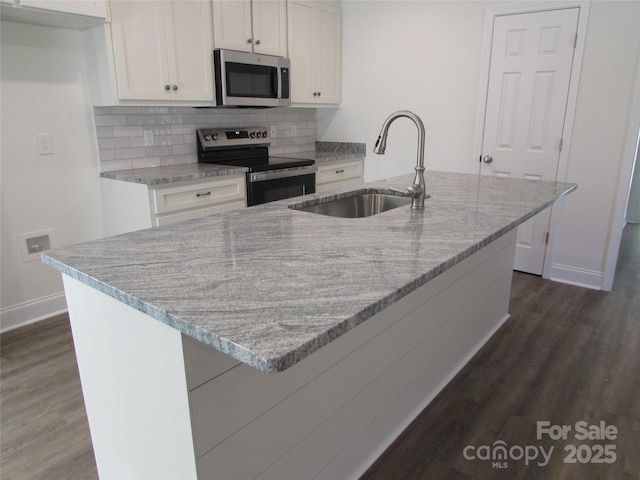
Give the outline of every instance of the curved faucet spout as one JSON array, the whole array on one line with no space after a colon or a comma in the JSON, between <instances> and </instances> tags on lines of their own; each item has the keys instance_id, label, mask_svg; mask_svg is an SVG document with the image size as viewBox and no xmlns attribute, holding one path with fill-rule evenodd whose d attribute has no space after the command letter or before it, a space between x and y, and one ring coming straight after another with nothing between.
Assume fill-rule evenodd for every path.
<instances>
[{"instance_id":1,"label":"curved faucet spout","mask_svg":"<svg viewBox=\"0 0 640 480\"><path fill-rule=\"evenodd\" d=\"M418 131L417 160L415 169L416 173L413 184L406 189L404 193L412 198L411 209L424 209L425 195L424 162L425 129L423 123L419 117L412 112L405 110L400 110L391 114L384 122L373 150L377 154L384 154L386 149L387 138L390 125L397 119L403 117L411 119L417 127Z\"/></svg>"}]
</instances>

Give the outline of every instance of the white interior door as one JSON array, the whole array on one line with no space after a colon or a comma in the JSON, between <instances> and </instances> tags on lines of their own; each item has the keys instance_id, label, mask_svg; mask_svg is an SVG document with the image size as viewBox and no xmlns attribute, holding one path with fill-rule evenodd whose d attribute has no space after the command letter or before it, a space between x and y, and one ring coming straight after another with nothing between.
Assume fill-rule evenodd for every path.
<instances>
[{"instance_id":1,"label":"white interior door","mask_svg":"<svg viewBox=\"0 0 640 480\"><path fill-rule=\"evenodd\" d=\"M559 162L576 38L579 8L497 16L494 20L480 173L487 175L507 176L537 180L555 180ZM550 208L519 227L514 269L542 275L549 227Z\"/></svg>"}]
</instances>

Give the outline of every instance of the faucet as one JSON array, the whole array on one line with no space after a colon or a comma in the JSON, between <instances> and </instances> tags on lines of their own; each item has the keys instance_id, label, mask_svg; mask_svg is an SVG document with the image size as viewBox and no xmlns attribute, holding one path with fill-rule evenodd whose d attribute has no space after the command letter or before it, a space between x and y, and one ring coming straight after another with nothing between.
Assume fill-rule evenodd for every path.
<instances>
[{"instance_id":1,"label":"faucet","mask_svg":"<svg viewBox=\"0 0 640 480\"><path fill-rule=\"evenodd\" d=\"M413 184L404 190L391 189L395 191L411 198L412 200L411 209L424 209L425 196L424 161L425 128L420 118L412 112L405 110L401 110L393 113L385 120L373 150L377 154L384 154L386 149L386 145L389 127L397 118L404 117L411 119L416 125L418 129L417 162L415 169L416 173Z\"/></svg>"}]
</instances>

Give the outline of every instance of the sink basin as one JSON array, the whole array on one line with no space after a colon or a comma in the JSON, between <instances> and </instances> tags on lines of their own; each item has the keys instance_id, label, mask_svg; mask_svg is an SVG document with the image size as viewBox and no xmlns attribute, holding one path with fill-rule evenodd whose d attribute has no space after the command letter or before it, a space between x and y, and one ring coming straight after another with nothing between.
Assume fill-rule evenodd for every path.
<instances>
[{"instance_id":1,"label":"sink basin","mask_svg":"<svg viewBox=\"0 0 640 480\"><path fill-rule=\"evenodd\" d=\"M321 199L310 205L307 201L300 204L289 205L289 208L307 212L330 216L344 218L360 218L372 216L386 211L411 204L410 198L381 193L354 192L356 193L350 196L328 201Z\"/></svg>"}]
</instances>

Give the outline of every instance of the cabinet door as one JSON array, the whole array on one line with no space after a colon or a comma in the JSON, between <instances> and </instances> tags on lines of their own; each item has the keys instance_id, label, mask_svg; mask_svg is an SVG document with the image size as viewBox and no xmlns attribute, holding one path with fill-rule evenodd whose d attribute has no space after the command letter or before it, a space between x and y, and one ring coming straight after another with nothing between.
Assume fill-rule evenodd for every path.
<instances>
[{"instance_id":1,"label":"cabinet door","mask_svg":"<svg viewBox=\"0 0 640 480\"><path fill-rule=\"evenodd\" d=\"M253 39L251 32L251 4L250 0L214 0L213 5L214 42L215 48L220 48L251 52Z\"/></svg>"},{"instance_id":2,"label":"cabinet door","mask_svg":"<svg viewBox=\"0 0 640 480\"><path fill-rule=\"evenodd\" d=\"M107 9L105 0L21 0L20 5L24 7L30 7L59 12L104 18L106 17ZM9 3L15 3L14 1Z\"/></svg>"},{"instance_id":3,"label":"cabinet door","mask_svg":"<svg viewBox=\"0 0 640 480\"><path fill-rule=\"evenodd\" d=\"M167 44L170 85L170 98L174 101L214 101L213 82L213 32L212 7L211 2L196 0L180 0L165 3L165 27L167 34Z\"/></svg>"},{"instance_id":4,"label":"cabinet door","mask_svg":"<svg viewBox=\"0 0 640 480\"><path fill-rule=\"evenodd\" d=\"M315 73L317 94L316 103L329 104L339 104L341 100L341 8L337 5L318 3L316 22L317 34L315 42L315 50L316 68Z\"/></svg>"},{"instance_id":5,"label":"cabinet door","mask_svg":"<svg viewBox=\"0 0 640 480\"><path fill-rule=\"evenodd\" d=\"M254 52L270 55L283 56L287 56L287 19L286 2L279 0L262 0L252 2L252 27Z\"/></svg>"},{"instance_id":6,"label":"cabinet door","mask_svg":"<svg viewBox=\"0 0 640 480\"><path fill-rule=\"evenodd\" d=\"M292 103L315 103L316 97L314 87L313 45L314 47L313 34L314 7L313 2L304 0L291 0L288 4L288 39L289 55L291 62L291 97Z\"/></svg>"},{"instance_id":7,"label":"cabinet door","mask_svg":"<svg viewBox=\"0 0 640 480\"><path fill-rule=\"evenodd\" d=\"M111 27L119 99L148 100L170 100L170 90L165 90L165 85L170 85L169 70L167 63L166 35L164 20L164 2L130 1L119 0L111 3L112 22Z\"/></svg>"}]
</instances>

